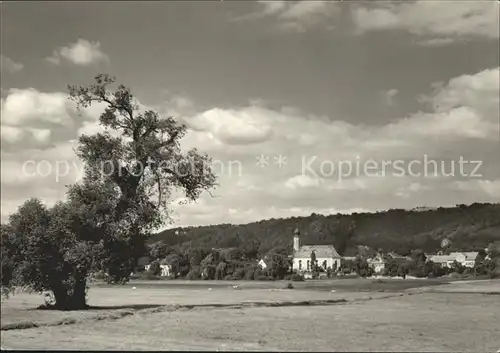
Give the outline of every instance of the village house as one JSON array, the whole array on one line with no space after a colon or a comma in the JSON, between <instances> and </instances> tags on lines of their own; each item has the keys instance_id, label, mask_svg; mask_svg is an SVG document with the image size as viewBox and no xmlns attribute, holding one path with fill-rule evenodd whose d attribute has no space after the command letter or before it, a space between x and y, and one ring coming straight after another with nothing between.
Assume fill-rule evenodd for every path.
<instances>
[{"instance_id":1,"label":"village house","mask_svg":"<svg viewBox=\"0 0 500 353\"><path fill-rule=\"evenodd\" d=\"M439 264L443 267L447 267L450 268L455 261L465 267L471 268L475 266L479 253L477 252L452 252L447 255L430 255L427 257L427 261L431 261L435 263Z\"/></svg>"},{"instance_id":2,"label":"village house","mask_svg":"<svg viewBox=\"0 0 500 353\"><path fill-rule=\"evenodd\" d=\"M170 276L171 272L171 266L167 264L162 262L161 264L160 262L160 267L161 271L160 276L162 277L166 277ZM145 270L146 272L150 270L151 264L149 264L145 266Z\"/></svg>"},{"instance_id":3,"label":"village house","mask_svg":"<svg viewBox=\"0 0 500 353\"><path fill-rule=\"evenodd\" d=\"M385 270L386 266L389 261L395 261L399 263L406 262L411 260L409 257L400 255L394 252L390 252L386 254L379 253L373 258L367 260L368 264L372 267L375 273L381 273Z\"/></svg>"},{"instance_id":4,"label":"village house","mask_svg":"<svg viewBox=\"0 0 500 353\"><path fill-rule=\"evenodd\" d=\"M260 259L258 262L258 267L263 270L267 268L267 265L265 259Z\"/></svg>"},{"instance_id":5,"label":"village house","mask_svg":"<svg viewBox=\"0 0 500 353\"><path fill-rule=\"evenodd\" d=\"M311 254L314 253L316 260L316 265L326 271L328 268L333 269L338 269L341 264L341 257L336 250L333 245L301 245L300 240L300 232L297 226L294 232L293 245L293 255L292 270L303 273L312 271L313 265L311 262Z\"/></svg>"}]
</instances>

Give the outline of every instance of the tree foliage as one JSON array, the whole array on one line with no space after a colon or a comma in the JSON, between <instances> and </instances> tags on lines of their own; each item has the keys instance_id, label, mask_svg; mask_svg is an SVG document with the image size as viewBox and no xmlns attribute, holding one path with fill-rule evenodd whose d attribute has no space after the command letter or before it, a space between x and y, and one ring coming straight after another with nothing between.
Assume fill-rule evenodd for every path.
<instances>
[{"instance_id":1,"label":"tree foliage","mask_svg":"<svg viewBox=\"0 0 500 353\"><path fill-rule=\"evenodd\" d=\"M323 215L313 214L307 217L296 217L264 220L243 225L222 224L218 225L169 229L153 236L152 241L162 240L171 246L180 246L187 243L190 247L211 248L237 247L243 250L257 247L261 256L276 247L289 247L291 252L293 231L298 223L301 231L301 243L306 244L333 245L341 255L350 256L360 255L368 257L361 252L392 251L402 255L409 255L413 249L419 249L426 253L435 253L441 250L441 241L446 238L453 240L448 251L479 251L495 241L500 241L500 204L478 203L463 207L440 208L426 211L406 210L392 210L374 213L356 213L348 215ZM458 228L463 229L460 233L455 232Z\"/></svg>"},{"instance_id":2,"label":"tree foliage","mask_svg":"<svg viewBox=\"0 0 500 353\"><path fill-rule=\"evenodd\" d=\"M87 277L92 272L102 271L109 282L120 283L128 280L138 258L146 253L145 242L155 229L169 221L168 205L172 191L181 188L188 199L196 200L203 191L210 191L216 184L216 178L212 171L210 158L194 149L183 153L179 141L187 132L186 128L171 117L161 117L152 110L142 111L129 88L119 85L114 91L110 88L115 82L114 78L103 74L95 76L95 83L88 86L69 86L69 98L74 101L79 109L84 109L96 103L104 104L105 108L98 121L105 132L80 136L76 153L85 165L85 172L82 182L68 186L67 199L48 210L38 199L27 200L10 219L8 226L2 228L2 254L7 256L6 262L2 261L2 286L9 290L19 285L36 292L53 291L58 309L77 309L85 307ZM15 264L12 270L8 269L11 263Z\"/></svg>"}]
</instances>

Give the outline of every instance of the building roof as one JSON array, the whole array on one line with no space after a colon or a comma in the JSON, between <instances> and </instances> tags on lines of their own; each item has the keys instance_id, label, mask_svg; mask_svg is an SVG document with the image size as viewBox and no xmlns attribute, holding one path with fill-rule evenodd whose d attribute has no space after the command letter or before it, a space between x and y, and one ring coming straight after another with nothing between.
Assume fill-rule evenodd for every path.
<instances>
[{"instance_id":1,"label":"building roof","mask_svg":"<svg viewBox=\"0 0 500 353\"><path fill-rule=\"evenodd\" d=\"M431 255L427 257L427 261L431 261L437 263L442 263L455 260L455 257L453 257L449 255Z\"/></svg>"},{"instance_id":2,"label":"building roof","mask_svg":"<svg viewBox=\"0 0 500 353\"><path fill-rule=\"evenodd\" d=\"M449 256L455 258L460 255L464 255L466 258L466 260L472 261L476 259L479 253L477 252L451 252Z\"/></svg>"},{"instance_id":3,"label":"building roof","mask_svg":"<svg viewBox=\"0 0 500 353\"><path fill-rule=\"evenodd\" d=\"M314 251L317 258L339 258L341 257L336 250L333 245L305 245L301 246L299 250L295 252L294 257L299 258L310 258L312 252Z\"/></svg>"},{"instance_id":4,"label":"building roof","mask_svg":"<svg viewBox=\"0 0 500 353\"><path fill-rule=\"evenodd\" d=\"M464 255L466 260L471 261L475 261L479 253L477 252L452 252L448 255L429 255L428 257L428 261L439 262L441 263L451 261L455 261L459 255Z\"/></svg>"},{"instance_id":5,"label":"building roof","mask_svg":"<svg viewBox=\"0 0 500 353\"><path fill-rule=\"evenodd\" d=\"M394 252L389 252L387 255L393 259L398 260L411 260L411 258L410 257L401 255Z\"/></svg>"}]
</instances>

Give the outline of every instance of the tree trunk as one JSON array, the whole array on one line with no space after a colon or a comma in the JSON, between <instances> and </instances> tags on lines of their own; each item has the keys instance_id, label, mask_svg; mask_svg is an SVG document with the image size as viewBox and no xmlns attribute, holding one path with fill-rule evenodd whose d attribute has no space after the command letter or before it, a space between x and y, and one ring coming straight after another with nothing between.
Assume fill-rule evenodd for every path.
<instances>
[{"instance_id":1,"label":"tree trunk","mask_svg":"<svg viewBox=\"0 0 500 353\"><path fill-rule=\"evenodd\" d=\"M75 283L72 289L67 290L62 283L52 290L54 294L55 299L55 303L54 307L58 310L83 310L88 308L86 301L86 281L85 277L75 278Z\"/></svg>"},{"instance_id":2,"label":"tree trunk","mask_svg":"<svg viewBox=\"0 0 500 353\"><path fill-rule=\"evenodd\" d=\"M85 277L81 277L76 279L72 294L70 297L70 310L80 310L89 308L86 302L86 281Z\"/></svg>"}]
</instances>

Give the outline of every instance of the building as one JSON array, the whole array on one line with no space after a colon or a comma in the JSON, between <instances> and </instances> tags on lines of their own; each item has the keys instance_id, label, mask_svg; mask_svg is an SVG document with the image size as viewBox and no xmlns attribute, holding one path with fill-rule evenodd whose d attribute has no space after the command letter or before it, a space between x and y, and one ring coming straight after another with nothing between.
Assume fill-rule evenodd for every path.
<instances>
[{"instance_id":1,"label":"building","mask_svg":"<svg viewBox=\"0 0 500 353\"><path fill-rule=\"evenodd\" d=\"M171 272L171 266L167 264L162 261L160 264L161 273L160 274L161 277L166 277L170 276ZM149 264L145 266L145 271L149 271L151 265Z\"/></svg>"},{"instance_id":2,"label":"building","mask_svg":"<svg viewBox=\"0 0 500 353\"><path fill-rule=\"evenodd\" d=\"M427 257L427 261L431 261L435 263L439 264L443 267L447 267L450 268L455 261L465 267L469 267L470 268L474 267L478 259L479 252L452 252L447 255L431 255Z\"/></svg>"},{"instance_id":3,"label":"building","mask_svg":"<svg viewBox=\"0 0 500 353\"><path fill-rule=\"evenodd\" d=\"M367 260L368 264L372 267L375 273L382 273L385 269L389 261L395 261L399 263L403 263L411 260L409 257L400 255L394 252L390 252L386 254L379 253L374 257Z\"/></svg>"},{"instance_id":4,"label":"building","mask_svg":"<svg viewBox=\"0 0 500 353\"><path fill-rule=\"evenodd\" d=\"M313 267L311 261L311 256L314 252L317 266L318 266L326 271L328 268L333 269L338 269L341 264L341 257L336 250L333 245L301 245L300 238L300 232L297 226L294 232L293 245L293 255L292 270L299 272L307 272L312 271Z\"/></svg>"},{"instance_id":5,"label":"building","mask_svg":"<svg viewBox=\"0 0 500 353\"><path fill-rule=\"evenodd\" d=\"M433 263L441 265L441 267L449 267L448 264L449 262L453 263L453 259L448 255L445 255L439 254L437 255L428 255L426 259L426 261L432 261Z\"/></svg>"}]
</instances>

